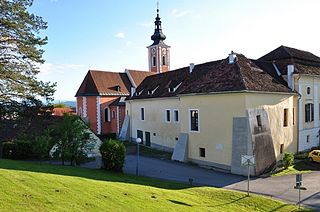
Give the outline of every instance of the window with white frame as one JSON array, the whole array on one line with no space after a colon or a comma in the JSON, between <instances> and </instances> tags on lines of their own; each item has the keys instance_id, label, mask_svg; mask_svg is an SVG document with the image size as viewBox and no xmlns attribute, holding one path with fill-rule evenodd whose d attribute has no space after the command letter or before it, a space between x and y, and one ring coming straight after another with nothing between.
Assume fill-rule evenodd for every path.
<instances>
[{"instance_id":1,"label":"window with white frame","mask_svg":"<svg viewBox=\"0 0 320 212\"><path fill-rule=\"evenodd\" d=\"M310 95L311 93L311 89L308 85L307 90L307 95Z\"/></svg>"},{"instance_id":2,"label":"window with white frame","mask_svg":"<svg viewBox=\"0 0 320 212\"><path fill-rule=\"evenodd\" d=\"M190 127L190 131L193 132L198 132L199 130L199 110L197 109L190 109L189 112L189 116L190 124L189 122Z\"/></svg>"},{"instance_id":3,"label":"window with white frame","mask_svg":"<svg viewBox=\"0 0 320 212\"><path fill-rule=\"evenodd\" d=\"M306 124L308 122L313 122L314 120L314 105L312 103L308 103L306 104L305 105L305 120Z\"/></svg>"},{"instance_id":4,"label":"window with white frame","mask_svg":"<svg viewBox=\"0 0 320 212\"><path fill-rule=\"evenodd\" d=\"M145 120L145 109L144 108L140 108L140 117L142 121Z\"/></svg>"},{"instance_id":5,"label":"window with white frame","mask_svg":"<svg viewBox=\"0 0 320 212\"><path fill-rule=\"evenodd\" d=\"M174 110L173 113L174 118L173 116L173 118L174 122L178 123L179 121L179 110Z\"/></svg>"},{"instance_id":6,"label":"window with white frame","mask_svg":"<svg viewBox=\"0 0 320 212\"><path fill-rule=\"evenodd\" d=\"M170 109L167 109L165 113L165 120L166 122L170 122L171 120L171 116Z\"/></svg>"}]
</instances>

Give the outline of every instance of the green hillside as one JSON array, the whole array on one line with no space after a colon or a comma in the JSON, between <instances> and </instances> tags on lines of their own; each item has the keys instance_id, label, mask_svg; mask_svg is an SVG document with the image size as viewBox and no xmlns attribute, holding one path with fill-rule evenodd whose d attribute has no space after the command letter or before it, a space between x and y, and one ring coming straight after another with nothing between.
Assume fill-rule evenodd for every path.
<instances>
[{"instance_id":1,"label":"green hillside","mask_svg":"<svg viewBox=\"0 0 320 212\"><path fill-rule=\"evenodd\" d=\"M206 187L189 187L186 185L115 173L112 173L101 170L94 170L82 168L57 166L53 165L42 165L34 163L6 160L0 160L0 210L3 211L118 211L275 211L290 211L297 210L297 206L289 205L284 203L259 196L253 195L249 197L244 193Z\"/></svg>"}]
</instances>

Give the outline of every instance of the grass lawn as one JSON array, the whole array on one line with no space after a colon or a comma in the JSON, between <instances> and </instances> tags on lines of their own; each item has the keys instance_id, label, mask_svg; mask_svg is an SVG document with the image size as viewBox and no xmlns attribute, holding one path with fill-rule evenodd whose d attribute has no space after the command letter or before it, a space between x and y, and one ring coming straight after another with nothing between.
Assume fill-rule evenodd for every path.
<instances>
[{"instance_id":1,"label":"grass lawn","mask_svg":"<svg viewBox=\"0 0 320 212\"><path fill-rule=\"evenodd\" d=\"M292 166L289 166L288 168L281 171L272 175L273 176L279 176L291 174L305 173L313 171L320 171L320 163L311 162L307 159L302 159L298 161Z\"/></svg>"},{"instance_id":2,"label":"grass lawn","mask_svg":"<svg viewBox=\"0 0 320 212\"><path fill-rule=\"evenodd\" d=\"M220 189L205 187L190 187L187 185L122 174L118 173L113 173L102 170L94 170L82 168L33 163L7 160L2 159L0 162L0 210L3 211L275 211L295 211L298 207L260 196L254 195L247 197L245 193L231 191Z\"/></svg>"}]
</instances>

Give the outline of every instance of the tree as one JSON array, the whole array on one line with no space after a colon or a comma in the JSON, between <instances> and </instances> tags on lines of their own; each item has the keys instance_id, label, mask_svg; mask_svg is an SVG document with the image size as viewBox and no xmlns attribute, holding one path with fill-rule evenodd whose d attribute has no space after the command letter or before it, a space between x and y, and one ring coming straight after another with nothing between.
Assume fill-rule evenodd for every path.
<instances>
[{"instance_id":1,"label":"tree","mask_svg":"<svg viewBox=\"0 0 320 212\"><path fill-rule=\"evenodd\" d=\"M100 152L102 157L103 167L104 169L109 170L118 171L122 171L122 170L125 160L126 149L124 143L116 140L109 139L109 140L103 142L101 146L100 147Z\"/></svg>"},{"instance_id":2,"label":"tree","mask_svg":"<svg viewBox=\"0 0 320 212\"><path fill-rule=\"evenodd\" d=\"M39 36L40 31L47 28L47 24L41 17L31 14L27 10L28 7L32 6L33 0L0 0L0 113L0 119L11 110L20 109L21 105L27 106L40 105L39 97L44 98L48 101L51 101L54 93L56 84L54 83L40 81L35 77L39 72L39 64L45 63L42 57L44 51L40 48L47 43L47 37L43 38Z\"/></svg>"},{"instance_id":3,"label":"tree","mask_svg":"<svg viewBox=\"0 0 320 212\"><path fill-rule=\"evenodd\" d=\"M57 142L57 150L55 155L60 155L63 166L66 160L70 160L71 167L75 163L79 164L83 159L87 157L87 153L90 149L89 148L89 139L88 126L84 124L84 122L77 116L68 114L64 114L62 123L59 123L53 131L54 137Z\"/></svg>"}]
</instances>

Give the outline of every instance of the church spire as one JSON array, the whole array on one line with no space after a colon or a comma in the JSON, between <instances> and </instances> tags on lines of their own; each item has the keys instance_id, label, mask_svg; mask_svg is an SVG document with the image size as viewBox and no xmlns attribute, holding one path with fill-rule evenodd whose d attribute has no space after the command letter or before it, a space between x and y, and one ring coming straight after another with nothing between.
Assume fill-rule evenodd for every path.
<instances>
[{"instance_id":1,"label":"church spire","mask_svg":"<svg viewBox=\"0 0 320 212\"><path fill-rule=\"evenodd\" d=\"M164 42L162 41L166 39L166 36L162 33L161 22L159 14L159 2L157 2L157 15L155 19L155 28L154 33L151 37L151 41L152 40L154 41L152 45L157 45Z\"/></svg>"}]
</instances>

